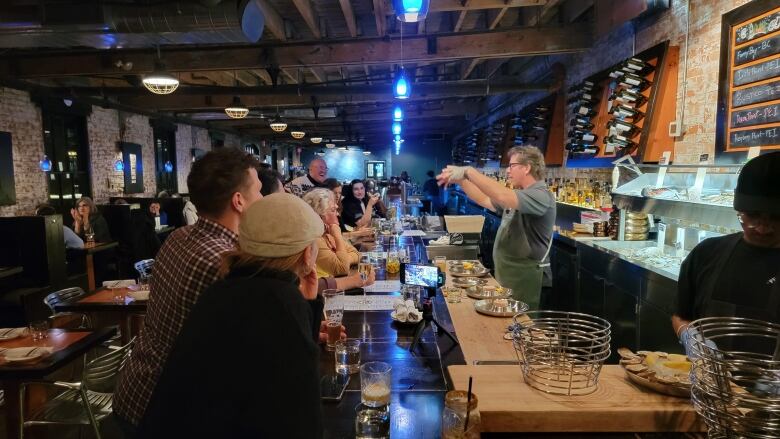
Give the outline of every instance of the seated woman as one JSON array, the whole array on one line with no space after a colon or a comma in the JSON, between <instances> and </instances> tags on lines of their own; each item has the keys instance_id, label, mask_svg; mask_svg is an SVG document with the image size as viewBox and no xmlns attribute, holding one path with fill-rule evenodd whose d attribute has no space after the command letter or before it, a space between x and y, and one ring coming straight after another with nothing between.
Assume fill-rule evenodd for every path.
<instances>
[{"instance_id":1,"label":"seated woman","mask_svg":"<svg viewBox=\"0 0 780 439\"><path fill-rule=\"evenodd\" d=\"M319 348L316 342L322 313L322 300L318 299L316 267L318 241L324 230L324 223L302 200L290 194L272 194L252 204L242 218L239 227L239 250L223 255L222 279L201 293L179 334L161 374L138 430L137 437L150 438L176 437L199 438L287 437L294 438L318 438L323 435L319 393Z\"/></svg>"},{"instance_id":2,"label":"seated woman","mask_svg":"<svg viewBox=\"0 0 780 439\"><path fill-rule=\"evenodd\" d=\"M74 221L73 226L74 232L86 242L89 241L88 235L93 235L93 241L101 243L112 241L108 225L105 219L99 212L95 204L91 198L87 197L82 197L77 201L75 209L71 209L71 215Z\"/></svg>"},{"instance_id":3,"label":"seated woman","mask_svg":"<svg viewBox=\"0 0 780 439\"><path fill-rule=\"evenodd\" d=\"M324 188L315 188L305 194L303 200L310 205L319 216L324 224L325 231L318 241L319 251L317 258L317 267L320 277L333 276L341 276L349 274L350 266L358 263L360 254L342 235L337 214L337 208L333 192Z\"/></svg>"},{"instance_id":4,"label":"seated woman","mask_svg":"<svg viewBox=\"0 0 780 439\"><path fill-rule=\"evenodd\" d=\"M367 227L371 224L371 220L375 215L382 217L386 214L386 209L378 194L367 195L365 184L362 180L357 179L352 181L347 190L343 202L342 218L345 224L353 228Z\"/></svg>"}]
</instances>

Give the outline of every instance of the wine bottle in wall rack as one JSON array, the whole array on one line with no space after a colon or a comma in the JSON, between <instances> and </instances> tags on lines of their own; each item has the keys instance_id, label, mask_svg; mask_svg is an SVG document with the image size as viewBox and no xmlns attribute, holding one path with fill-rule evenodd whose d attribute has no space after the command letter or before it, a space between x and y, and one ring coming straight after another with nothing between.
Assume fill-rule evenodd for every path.
<instances>
[{"instance_id":1,"label":"wine bottle in wall rack","mask_svg":"<svg viewBox=\"0 0 780 439\"><path fill-rule=\"evenodd\" d=\"M627 137L618 134L616 135L611 135L605 139L605 144L609 146L613 146L620 149L631 149L637 144Z\"/></svg>"},{"instance_id":2,"label":"wine bottle in wall rack","mask_svg":"<svg viewBox=\"0 0 780 439\"><path fill-rule=\"evenodd\" d=\"M648 100L645 96L640 93L633 90L634 89L621 88L614 93L611 97L614 96L614 100L620 103L629 104L639 107L643 105Z\"/></svg>"},{"instance_id":3,"label":"wine bottle in wall rack","mask_svg":"<svg viewBox=\"0 0 780 439\"><path fill-rule=\"evenodd\" d=\"M588 131L583 131L574 129L576 130L570 130L568 133L569 138L578 140L589 143L593 143L597 140L598 136Z\"/></svg>"},{"instance_id":4,"label":"wine bottle in wall rack","mask_svg":"<svg viewBox=\"0 0 780 439\"><path fill-rule=\"evenodd\" d=\"M585 118L576 117L571 120L570 125L574 128L585 131L588 131L593 129L595 125Z\"/></svg>"},{"instance_id":5,"label":"wine bottle in wall rack","mask_svg":"<svg viewBox=\"0 0 780 439\"><path fill-rule=\"evenodd\" d=\"M630 118L634 122L638 121L644 117L644 113L629 105L621 104L613 107L614 109L613 114L618 118L623 119Z\"/></svg>"},{"instance_id":6,"label":"wine bottle in wall rack","mask_svg":"<svg viewBox=\"0 0 780 439\"><path fill-rule=\"evenodd\" d=\"M630 58L624 62L624 67L633 70L637 75L643 76L650 72L654 69L653 66L638 58Z\"/></svg>"},{"instance_id":7,"label":"wine bottle in wall rack","mask_svg":"<svg viewBox=\"0 0 780 439\"><path fill-rule=\"evenodd\" d=\"M607 122L607 127L610 135L617 134L630 138L634 137L640 130L636 125L627 121L619 119L613 119Z\"/></svg>"},{"instance_id":8,"label":"wine bottle in wall rack","mask_svg":"<svg viewBox=\"0 0 780 439\"><path fill-rule=\"evenodd\" d=\"M632 73L626 73L619 79L619 83L624 86L641 91L647 89L651 84L651 82L642 77Z\"/></svg>"},{"instance_id":9,"label":"wine bottle in wall rack","mask_svg":"<svg viewBox=\"0 0 780 439\"><path fill-rule=\"evenodd\" d=\"M593 107L586 105L580 105L577 109L575 113L576 115L584 117L592 117L596 115L597 113L594 109Z\"/></svg>"}]
</instances>

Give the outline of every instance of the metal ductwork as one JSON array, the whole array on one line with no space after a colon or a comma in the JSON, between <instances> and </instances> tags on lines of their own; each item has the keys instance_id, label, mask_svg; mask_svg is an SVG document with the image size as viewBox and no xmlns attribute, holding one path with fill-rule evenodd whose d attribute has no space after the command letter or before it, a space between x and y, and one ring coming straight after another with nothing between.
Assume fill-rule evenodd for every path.
<instances>
[{"instance_id":1,"label":"metal ductwork","mask_svg":"<svg viewBox=\"0 0 780 439\"><path fill-rule=\"evenodd\" d=\"M264 27L264 17L258 0L228 0L176 1L165 2L155 1L102 2L97 0L64 2L53 0L44 0L31 7L28 2L11 2L0 7L0 48L63 48L86 47L99 49L118 48L147 48L159 45L253 43L261 39Z\"/></svg>"}]
</instances>

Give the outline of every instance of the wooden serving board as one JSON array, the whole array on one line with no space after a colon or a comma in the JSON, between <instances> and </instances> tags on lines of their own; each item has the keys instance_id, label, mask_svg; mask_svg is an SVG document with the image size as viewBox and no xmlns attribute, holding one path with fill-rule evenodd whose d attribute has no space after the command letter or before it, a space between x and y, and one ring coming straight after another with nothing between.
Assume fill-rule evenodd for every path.
<instances>
[{"instance_id":1,"label":"wooden serving board","mask_svg":"<svg viewBox=\"0 0 780 439\"><path fill-rule=\"evenodd\" d=\"M467 364L471 364L475 361L516 361L517 357L511 341L503 339L508 326L513 323L511 317L506 318L487 316L477 313L474 307L476 300L468 297L464 291L461 303L447 303L447 305L457 338ZM487 280L489 285L500 286L492 276L488 275L482 278ZM452 287L452 277L448 275L444 286Z\"/></svg>"},{"instance_id":2,"label":"wooden serving board","mask_svg":"<svg viewBox=\"0 0 780 439\"><path fill-rule=\"evenodd\" d=\"M455 389L467 390L469 377L473 376L473 392L478 396L483 432L694 432L706 431L705 425L698 416L689 400L662 395L640 388L626 379L624 370L619 365L606 365L602 369L597 390L589 395L579 396L552 395L537 390L524 383L520 366L469 366L448 367Z\"/></svg>"}]
</instances>

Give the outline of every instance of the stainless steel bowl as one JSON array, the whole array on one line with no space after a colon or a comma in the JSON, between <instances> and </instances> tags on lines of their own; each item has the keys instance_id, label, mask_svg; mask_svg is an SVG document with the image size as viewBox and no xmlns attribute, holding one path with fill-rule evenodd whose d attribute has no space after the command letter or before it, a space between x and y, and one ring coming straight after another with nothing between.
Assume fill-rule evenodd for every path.
<instances>
[{"instance_id":1,"label":"stainless steel bowl","mask_svg":"<svg viewBox=\"0 0 780 439\"><path fill-rule=\"evenodd\" d=\"M481 285L485 285L487 282L487 280L474 277L457 277L452 279L453 285L464 288L474 286Z\"/></svg>"},{"instance_id":2,"label":"stainless steel bowl","mask_svg":"<svg viewBox=\"0 0 780 439\"><path fill-rule=\"evenodd\" d=\"M499 317L511 317L517 314L527 312L529 307L526 303L511 299L499 299L499 305L494 302L498 299L483 299L475 302L474 305L476 311L482 314ZM503 304L502 300L506 300L506 305Z\"/></svg>"}]
</instances>

